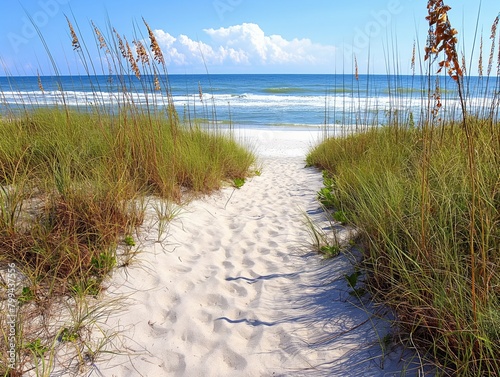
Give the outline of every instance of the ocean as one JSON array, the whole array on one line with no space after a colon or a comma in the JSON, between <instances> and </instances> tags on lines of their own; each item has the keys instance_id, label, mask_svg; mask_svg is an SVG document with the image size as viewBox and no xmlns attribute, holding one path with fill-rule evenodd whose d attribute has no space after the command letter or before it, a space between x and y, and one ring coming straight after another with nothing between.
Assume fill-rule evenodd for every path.
<instances>
[{"instance_id":1,"label":"ocean","mask_svg":"<svg viewBox=\"0 0 500 377\"><path fill-rule=\"evenodd\" d=\"M411 116L415 122L437 103L433 96L437 77L416 76L364 75L291 74L203 75L168 75L168 81L173 100L181 119L199 119L256 128L273 126L292 127L320 127L326 125L370 125L387 123L390 117L398 116L403 121ZM165 76L161 78L163 90L159 92L154 90L152 77L144 76L139 80L134 76L66 76L50 77L0 77L0 113L15 112L27 108L62 105L83 109L91 109L94 105L103 106L113 112L124 99L124 92L138 106L162 107L167 101ZM498 78L471 77L465 79L465 90L470 113L481 109L487 112L498 105L500 83ZM459 115L459 103L456 83L445 75L439 77L440 99L442 106L439 116L445 119Z\"/></svg>"}]
</instances>

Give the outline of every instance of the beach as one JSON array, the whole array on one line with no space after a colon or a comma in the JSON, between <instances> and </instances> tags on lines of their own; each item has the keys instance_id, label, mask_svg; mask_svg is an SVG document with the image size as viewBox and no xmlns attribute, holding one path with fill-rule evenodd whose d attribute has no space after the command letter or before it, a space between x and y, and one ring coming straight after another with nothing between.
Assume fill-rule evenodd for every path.
<instances>
[{"instance_id":1,"label":"beach","mask_svg":"<svg viewBox=\"0 0 500 377\"><path fill-rule=\"evenodd\" d=\"M377 307L364 297L361 301L352 295L344 276L353 272L352 258L347 253L328 260L311 251L311 238L304 223L305 214L321 223L322 214L315 195L322 183L321 172L305 165L304 158L309 148L321 138L321 132L316 130L273 130L237 129L234 136L256 150L262 173L250 179L239 190L229 186L212 195L194 200L181 209L164 234L156 216L154 199L149 203L148 216L137 237L138 258L131 264L114 272L104 294L107 299L124 298L126 303L99 326L100 331L114 331L118 334L113 343L117 353L96 355L85 375L128 376L382 376L419 375L415 355L385 342L392 332L386 310ZM343 228L339 236L346 241L353 230ZM95 332L95 341L99 342L99 332Z\"/></svg>"},{"instance_id":2,"label":"beach","mask_svg":"<svg viewBox=\"0 0 500 377\"><path fill-rule=\"evenodd\" d=\"M305 2L247 2L228 0L210 2L99 2L101 10L75 2L66 11L62 0L20 1L5 6L4 41L0 59L0 323L0 376L100 377L175 376L183 377L326 376L500 376L500 124L500 43L498 6L462 7L462 25L454 24L461 11L443 0L428 0L426 8L397 1L354 8L346 2L319 8ZM413 36L407 31L410 22L416 25Z\"/></svg>"}]
</instances>

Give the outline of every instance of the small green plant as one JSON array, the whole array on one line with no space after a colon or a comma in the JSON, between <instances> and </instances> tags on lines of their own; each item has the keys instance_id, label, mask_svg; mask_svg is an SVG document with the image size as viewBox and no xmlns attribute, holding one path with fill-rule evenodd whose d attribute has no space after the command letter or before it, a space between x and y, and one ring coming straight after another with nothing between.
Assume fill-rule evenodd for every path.
<instances>
[{"instance_id":1,"label":"small green plant","mask_svg":"<svg viewBox=\"0 0 500 377\"><path fill-rule=\"evenodd\" d=\"M70 329L66 327L60 333L58 337L58 341L61 342L74 342L79 339L79 335L78 332L74 331L74 329Z\"/></svg>"},{"instance_id":2,"label":"small green plant","mask_svg":"<svg viewBox=\"0 0 500 377\"><path fill-rule=\"evenodd\" d=\"M345 278L349 286L352 290L349 294L356 297L360 298L366 294L368 292L362 287L357 287L361 273L358 269L356 271L349 275L345 275Z\"/></svg>"},{"instance_id":3,"label":"small green plant","mask_svg":"<svg viewBox=\"0 0 500 377\"><path fill-rule=\"evenodd\" d=\"M381 340L381 345L384 351L384 352L388 350L393 341L393 336L391 333L387 333Z\"/></svg>"},{"instance_id":4,"label":"small green plant","mask_svg":"<svg viewBox=\"0 0 500 377\"><path fill-rule=\"evenodd\" d=\"M86 295L96 297L101 291L101 286L102 278L91 277L84 279L74 283L70 288L73 294L77 296L84 296Z\"/></svg>"},{"instance_id":5,"label":"small green plant","mask_svg":"<svg viewBox=\"0 0 500 377\"><path fill-rule=\"evenodd\" d=\"M127 235L126 237L125 235L124 241L125 245L130 246L136 246L135 241L133 237L129 235Z\"/></svg>"},{"instance_id":6,"label":"small green plant","mask_svg":"<svg viewBox=\"0 0 500 377\"><path fill-rule=\"evenodd\" d=\"M337 245L327 245L320 247L320 252L327 258L331 258L335 257L339 255L341 251L340 247Z\"/></svg>"},{"instance_id":7,"label":"small green plant","mask_svg":"<svg viewBox=\"0 0 500 377\"><path fill-rule=\"evenodd\" d=\"M91 263L94 273L100 275L105 274L111 270L116 264L116 257L110 252L101 252L97 256L92 258Z\"/></svg>"},{"instance_id":8,"label":"small green plant","mask_svg":"<svg viewBox=\"0 0 500 377\"><path fill-rule=\"evenodd\" d=\"M322 187L318 193L318 199L323 206L327 208L331 208L336 206L336 201L332 191L332 188L328 187Z\"/></svg>"},{"instance_id":9,"label":"small green plant","mask_svg":"<svg viewBox=\"0 0 500 377\"><path fill-rule=\"evenodd\" d=\"M333 214L333 218L337 221L343 225L347 224L348 221L346 216L345 212L338 210L340 211L335 211Z\"/></svg>"},{"instance_id":10,"label":"small green plant","mask_svg":"<svg viewBox=\"0 0 500 377\"><path fill-rule=\"evenodd\" d=\"M238 189L242 187L245 183L245 179L243 178L235 178L233 181L233 186Z\"/></svg>"},{"instance_id":11,"label":"small green plant","mask_svg":"<svg viewBox=\"0 0 500 377\"><path fill-rule=\"evenodd\" d=\"M26 303L34 300L35 299L35 295L31 288L29 287L23 287L21 294L18 297L18 301L21 303Z\"/></svg>"},{"instance_id":12,"label":"small green plant","mask_svg":"<svg viewBox=\"0 0 500 377\"><path fill-rule=\"evenodd\" d=\"M355 289L358 282L359 277L361 274L362 273L358 270L356 270L356 271L349 275L345 275L345 278L350 288Z\"/></svg>"},{"instance_id":13,"label":"small green plant","mask_svg":"<svg viewBox=\"0 0 500 377\"><path fill-rule=\"evenodd\" d=\"M49 348L43 345L39 337L37 339L31 342L24 345L24 348L31 351L36 357L42 358L44 355L49 349Z\"/></svg>"},{"instance_id":14,"label":"small green plant","mask_svg":"<svg viewBox=\"0 0 500 377\"><path fill-rule=\"evenodd\" d=\"M323 184L324 186L329 188L333 187L334 181L332 177L328 171L327 170L323 170L322 175L323 180Z\"/></svg>"},{"instance_id":15,"label":"small green plant","mask_svg":"<svg viewBox=\"0 0 500 377\"><path fill-rule=\"evenodd\" d=\"M327 208L332 208L338 206L338 202L334 195L334 180L327 170L323 170L322 174L324 187L320 189L317 195L318 199L323 206Z\"/></svg>"}]
</instances>

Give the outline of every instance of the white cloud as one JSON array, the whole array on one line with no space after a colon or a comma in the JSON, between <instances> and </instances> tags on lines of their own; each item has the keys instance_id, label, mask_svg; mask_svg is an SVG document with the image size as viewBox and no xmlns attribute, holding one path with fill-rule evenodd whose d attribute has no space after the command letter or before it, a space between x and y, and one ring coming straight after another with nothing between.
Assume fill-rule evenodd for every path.
<instances>
[{"instance_id":1,"label":"white cloud","mask_svg":"<svg viewBox=\"0 0 500 377\"><path fill-rule=\"evenodd\" d=\"M196 66L205 61L208 65L217 66L247 66L251 65L265 67L280 66L284 65L291 66L300 65L319 66L333 62L336 47L314 43L309 39L298 39L288 40L279 35L267 35L257 24L245 23L225 28L203 30L210 39L207 43L193 40L185 35L173 36L162 30L155 30L155 34L164 53L166 60L170 65L183 66Z\"/></svg>"},{"instance_id":2,"label":"white cloud","mask_svg":"<svg viewBox=\"0 0 500 377\"><path fill-rule=\"evenodd\" d=\"M168 63L173 63L177 65L182 65L186 63L186 56L178 51L177 47L174 45L178 44L176 38L167 33L162 30L155 30L155 34L156 38L161 47L167 62Z\"/></svg>"}]
</instances>

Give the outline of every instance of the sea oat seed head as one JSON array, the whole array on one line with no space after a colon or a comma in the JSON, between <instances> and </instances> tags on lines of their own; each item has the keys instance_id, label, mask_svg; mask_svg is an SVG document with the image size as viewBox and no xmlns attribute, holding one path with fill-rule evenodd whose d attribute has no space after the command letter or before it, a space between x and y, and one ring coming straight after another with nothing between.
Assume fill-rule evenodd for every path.
<instances>
[{"instance_id":1,"label":"sea oat seed head","mask_svg":"<svg viewBox=\"0 0 500 377\"><path fill-rule=\"evenodd\" d=\"M354 56L355 72L355 78L358 82L359 80L358 69L358 65L356 56Z\"/></svg>"},{"instance_id":2,"label":"sea oat seed head","mask_svg":"<svg viewBox=\"0 0 500 377\"><path fill-rule=\"evenodd\" d=\"M203 95L201 83L200 82L198 83L199 95L200 101L203 102Z\"/></svg>"},{"instance_id":3,"label":"sea oat seed head","mask_svg":"<svg viewBox=\"0 0 500 377\"><path fill-rule=\"evenodd\" d=\"M416 56L416 43L414 40L412 52L411 67L413 74L415 74L415 70Z\"/></svg>"},{"instance_id":4,"label":"sea oat seed head","mask_svg":"<svg viewBox=\"0 0 500 377\"><path fill-rule=\"evenodd\" d=\"M131 48L128 42L125 39L127 51L127 58L130 64L130 66L135 75L139 80L140 78L140 71L137 64L136 60L134 56Z\"/></svg>"},{"instance_id":5,"label":"sea oat seed head","mask_svg":"<svg viewBox=\"0 0 500 377\"><path fill-rule=\"evenodd\" d=\"M101 49L105 49L105 53L107 54L110 53L109 49L105 40L102 34L95 24L92 21L91 23L92 25L95 33L99 42L99 48Z\"/></svg>"},{"instance_id":6,"label":"sea oat seed head","mask_svg":"<svg viewBox=\"0 0 500 377\"><path fill-rule=\"evenodd\" d=\"M72 45L74 50L79 50L81 46L80 45L78 38L70 21L68 17L66 15L66 19L70 30L70 32L72 39Z\"/></svg>"},{"instance_id":7,"label":"sea oat seed head","mask_svg":"<svg viewBox=\"0 0 500 377\"><path fill-rule=\"evenodd\" d=\"M41 78L38 69L37 72L37 76L38 86L40 90L42 93L43 95L44 93L44 88L42 84Z\"/></svg>"},{"instance_id":8,"label":"sea oat seed head","mask_svg":"<svg viewBox=\"0 0 500 377\"><path fill-rule=\"evenodd\" d=\"M141 41L135 41L134 39L133 43L136 47L137 59L138 62L140 60L142 64L149 64L149 56L144 46Z\"/></svg>"},{"instance_id":9,"label":"sea oat seed head","mask_svg":"<svg viewBox=\"0 0 500 377\"><path fill-rule=\"evenodd\" d=\"M122 39L121 37L116 30L116 29L113 28L113 32L114 32L117 38L118 42L118 46L119 50L122 55L123 58L126 59L128 58L128 54Z\"/></svg>"},{"instance_id":10,"label":"sea oat seed head","mask_svg":"<svg viewBox=\"0 0 500 377\"><path fill-rule=\"evenodd\" d=\"M456 37L457 31L452 28L447 13L452 8L444 4L442 0L428 0L427 10L429 15L425 18L429 21L429 29L427 43L425 50L425 60L429 59L431 55L438 55L441 51L445 51L445 59L443 64L439 64L440 67L436 73L440 72L445 65L448 69L448 73L455 81L464 76L460 66L456 46L458 42Z\"/></svg>"},{"instance_id":11,"label":"sea oat seed head","mask_svg":"<svg viewBox=\"0 0 500 377\"><path fill-rule=\"evenodd\" d=\"M483 37L481 34L480 41L479 55L478 64L478 76L481 77L483 76Z\"/></svg>"},{"instance_id":12,"label":"sea oat seed head","mask_svg":"<svg viewBox=\"0 0 500 377\"><path fill-rule=\"evenodd\" d=\"M165 65L163 54L155 36L152 30L147 22L146 22L143 17L143 21L146 27L147 27L148 33L151 43L150 47L153 52L154 58L154 60L161 64Z\"/></svg>"},{"instance_id":13,"label":"sea oat seed head","mask_svg":"<svg viewBox=\"0 0 500 377\"><path fill-rule=\"evenodd\" d=\"M161 91L161 88L159 79L157 75L155 75L154 78L154 90L157 91Z\"/></svg>"}]
</instances>

